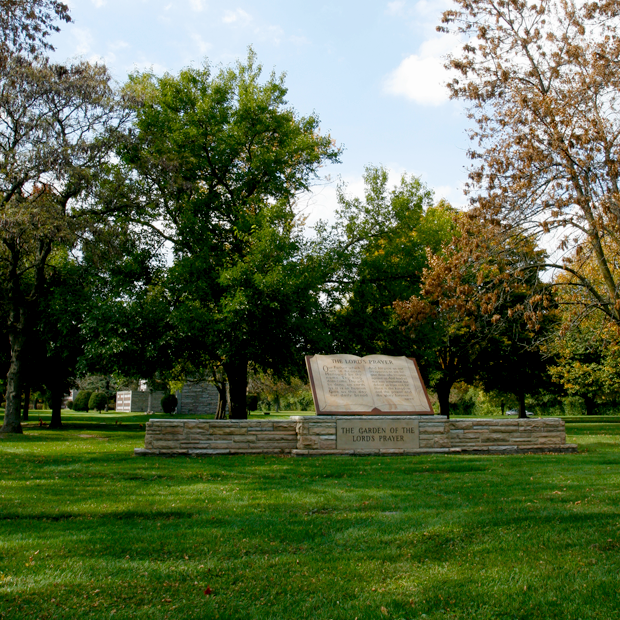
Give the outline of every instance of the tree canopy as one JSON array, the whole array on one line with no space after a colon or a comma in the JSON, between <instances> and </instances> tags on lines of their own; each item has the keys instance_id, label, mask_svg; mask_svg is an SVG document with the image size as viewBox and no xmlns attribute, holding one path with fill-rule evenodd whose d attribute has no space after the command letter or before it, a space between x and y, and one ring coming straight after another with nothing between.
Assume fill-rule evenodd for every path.
<instances>
[{"instance_id":1,"label":"tree canopy","mask_svg":"<svg viewBox=\"0 0 620 620\"><path fill-rule=\"evenodd\" d=\"M134 74L125 90L134 103L136 133L121 155L134 182L125 191L143 208L134 222L155 232L169 242L174 260L165 286L177 332L188 345L185 356L197 370L213 363L223 364L230 385L231 417L246 417L245 403L248 362L266 369L283 368L298 361L306 350L302 343L312 334L312 321L320 315L318 265L301 233L302 220L296 217L296 200L300 192L307 190L323 162L338 161L340 151L329 136L320 135L317 116L300 117L287 103L283 76L272 74L261 82L262 69L251 49L246 61L213 73L208 65L157 78L151 73Z\"/></svg>"},{"instance_id":2,"label":"tree canopy","mask_svg":"<svg viewBox=\"0 0 620 620\"><path fill-rule=\"evenodd\" d=\"M450 390L456 381L482 381L501 390L516 393L521 404L533 381L525 375L529 372L538 373L544 363L529 366L524 362L542 359L534 337L547 323L552 304L548 291L541 286L536 266L542 253L528 239L506 234L505 227L479 218L475 212L465 214L454 212L453 237L436 253L429 251L428 265L423 271L420 292L405 300L395 301L394 307L412 340L412 347L426 370L431 385L437 392L442 415L450 415Z\"/></svg>"},{"instance_id":3,"label":"tree canopy","mask_svg":"<svg viewBox=\"0 0 620 620\"><path fill-rule=\"evenodd\" d=\"M445 12L440 30L454 32L467 40L460 54L450 57L448 65L460 74L449 84L453 97L467 101L475 127L470 136L478 144L469 152L473 162L468 189L473 202L481 206L486 212L514 225L519 234L557 239L558 249L543 265L569 273L574 287L581 289L585 306L600 312L613 322L620 323L620 284L610 265L617 260L619 226L620 76L617 69L620 58L620 7L616 1L580 2L573 0L541 0L535 4L524 0L455 0L456 8ZM587 274L582 267L589 261L594 270Z\"/></svg>"},{"instance_id":4,"label":"tree canopy","mask_svg":"<svg viewBox=\"0 0 620 620\"><path fill-rule=\"evenodd\" d=\"M60 30L57 21L70 22L69 7L65 4L56 0L0 0L0 68L4 65L9 57L14 55L41 56L44 52L55 50L48 39L51 34Z\"/></svg>"},{"instance_id":5,"label":"tree canopy","mask_svg":"<svg viewBox=\"0 0 620 620\"><path fill-rule=\"evenodd\" d=\"M107 226L114 215L95 199L96 187L106 174L116 137L116 129L125 121L105 67L82 62L71 65L54 65L45 60L30 62L16 56L9 59L0 74L0 271L0 301L4 306L11 349L11 364L7 378L7 401L3 432L20 432L19 415L21 392L20 373L28 338L37 327L39 306L55 254L79 245Z\"/></svg>"},{"instance_id":6,"label":"tree canopy","mask_svg":"<svg viewBox=\"0 0 620 620\"><path fill-rule=\"evenodd\" d=\"M391 189L388 183L388 172L384 167L368 165L364 172L365 191L363 199L349 196L344 185L339 186L337 219L332 228L324 231L322 242L332 266L328 284L333 313L332 329L334 350L342 350L359 355L379 353L401 355L410 347L407 338L402 334L392 305L395 300L408 298L418 292L423 268L426 264L427 247L439 252L442 243L450 238L452 229L451 208L445 203L433 204L433 193L420 179L405 174Z\"/></svg>"}]
</instances>

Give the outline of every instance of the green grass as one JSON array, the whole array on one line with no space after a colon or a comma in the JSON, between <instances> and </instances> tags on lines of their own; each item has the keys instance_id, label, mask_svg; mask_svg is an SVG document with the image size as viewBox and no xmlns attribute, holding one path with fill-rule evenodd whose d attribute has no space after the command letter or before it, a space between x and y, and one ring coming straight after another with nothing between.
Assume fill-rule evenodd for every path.
<instances>
[{"instance_id":1,"label":"green grass","mask_svg":"<svg viewBox=\"0 0 620 620\"><path fill-rule=\"evenodd\" d=\"M66 429L27 428L24 435L0 438L0 618L198 618L366 620L391 618L558 619L620 618L620 424L601 422L568 423L569 441L579 443L580 454L565 455L284 458L257 456L164 459L133 457L133 448L143 446L143 414L63 414Z\"/></svg>"}]
</instances>

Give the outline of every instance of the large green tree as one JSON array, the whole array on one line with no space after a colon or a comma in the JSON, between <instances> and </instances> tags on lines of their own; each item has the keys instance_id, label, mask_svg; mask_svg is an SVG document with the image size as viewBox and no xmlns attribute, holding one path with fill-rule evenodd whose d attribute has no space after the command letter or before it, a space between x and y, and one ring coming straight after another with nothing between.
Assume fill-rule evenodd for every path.
<instances>
[{"instance_id":1,"label":"large green tree","mask_svg":"<svg viewBox=\"0 0 620 620\"><path fill-rule=\"evenodd\" d=\"M406 354L410 348L410 340L403 334L392 303L400 299L407 299L418 292L423 270L427 262L427 250L438 251L444 241L450 238L452 229L451 208L442 202L433 207L433 194L419 178L403 174L399 183L390 188L388 171L384 167L368 165L364 172L365 189L363 198L348 196L344 185L338 189L339 208L334 226L323 231L332 269L328 281L329 298L333 306L332 345L334 349L360 355L379 353L398 355Z\"/></svg>"},{"instance_id":2,"label":"large green tree","mask_svg":"<svg viewBox=\"0 0 620 620\"><path fill-rule=\"evenodd\" d=\"M11 361L7 377L6 408L2 432L20 432L20 406L22 390L22 371L30 337L38 327L40 305L48 283L49 267L56 254L81 246L84 239L92 238L108 225L115 212L97 203L94 190L109 169L112 148L116 143L116 129L124 120L106 68L82 62L72 65L54 65L44 60L31 62L14 55L0 70L0 302L7 320L7 330L11 348Z\"/></svg>"},{"instance_id":3,"label":"large green tree","mask_svg":"<svg viewBox=\"0 0 620 620\"><path fill-rule=\"evenodd\" d=\"M142 73L132 76L126 90L134 102L136 132L132 146L122 153L123 161L133 175L124 198L142 206L142 215L135 221L168 241L174 261L165 287L180 340L189 343L185 353L196 368L222 363L230 386L230 417L244 419L248 363L271 369L281 369L305 352L303 344L321 310L318 296L319 268L308 252L295 211L297 196L308 189L322 163L338 161L339 153L331 138L320 134L317 116L300 117L287 103L283 76L272 74L265 80L252 50L246 62L213 72L208 65L183 70L177 76Z\"/></svg>"}]
</instances>

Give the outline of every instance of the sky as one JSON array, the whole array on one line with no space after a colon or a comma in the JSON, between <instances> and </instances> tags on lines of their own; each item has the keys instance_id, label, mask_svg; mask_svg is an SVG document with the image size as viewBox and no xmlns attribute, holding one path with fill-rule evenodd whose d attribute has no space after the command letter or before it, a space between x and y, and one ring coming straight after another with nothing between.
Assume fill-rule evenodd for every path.
<instances>
[{"instance_id":1,"label":"sky","mask_svg":"<svg viewBox=\"0 0 620 620\"><path fill-rule=\"evenodd\" d=\"M270 72L285 73L289 103L302 115L319 114L322 132L330 134L343 149L341 164L324 168L321 173L329 179L315 186L312 196L304 198L303 206L311 221L333 218L337 181L345 182L351 195L362 195L364 165L381 164L389 169L391 182L396 182L404 172L418 176L435 192L436 199L445 198L457 207L466 204L461 188L466 179L467 123L462 103L449 100L442 57L456 47L457 41L450 36L435 32L442 12L453 4L451 0L396 0L389 2L350 0L317 1L277 0L67 0L74 23L63 25L60 33L53 36L57 62L80 58L105 62L117 82L123 83L131 71L152 70L157 74L174 73L190 65L201 66L207 58L211 66L228 65L247 56L248 45L253 47L267 76Z\"/></svg>"}]
</instances>

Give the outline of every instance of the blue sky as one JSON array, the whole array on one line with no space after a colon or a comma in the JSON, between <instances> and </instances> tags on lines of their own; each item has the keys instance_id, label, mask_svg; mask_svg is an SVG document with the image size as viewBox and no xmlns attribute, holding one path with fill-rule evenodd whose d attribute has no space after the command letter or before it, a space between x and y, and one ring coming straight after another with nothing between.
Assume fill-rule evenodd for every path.
<instances>
[{"instance_id":1,"label":"blue sky","mask_svg":"<svg viewBox=\"0 0 620 620\"><path fill-rule=\"evenodd\" d=\"M361 175L365 164L382 164L390 169L394 182L403 171L420 176L436 193L437 198L445 197L457 207L465 203L461 188L466 176L467 125L462 104L448 100L441 57L455 47L456 41L435 31L442 11L452 5L450 0L396 0L389 2L338 1L309 3L290 0L69 0L73 24L65 25L54 39L57 61L80 57L91 60L104 60L119 83L132 71L152 68L156 73L175 72L188 65L200 65L206 57L212 65L228 64L246 56L248 46L252 44L265 71L286 72L289 102L300 114L319 113L321 128L343 146L342 164L323 170L334 179L343 178L353 195L362 193ZM335 182L317 187L311 200L305 202L312 218L329 218L335 204Z\"/></svg>"}]
</instances>

